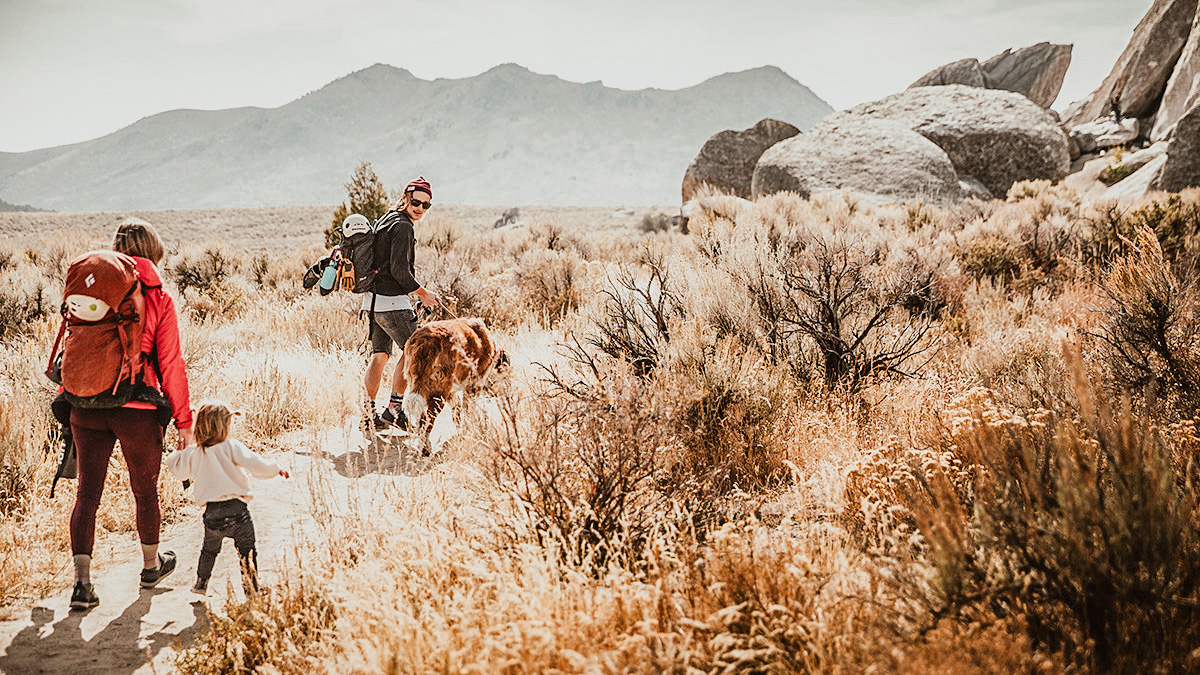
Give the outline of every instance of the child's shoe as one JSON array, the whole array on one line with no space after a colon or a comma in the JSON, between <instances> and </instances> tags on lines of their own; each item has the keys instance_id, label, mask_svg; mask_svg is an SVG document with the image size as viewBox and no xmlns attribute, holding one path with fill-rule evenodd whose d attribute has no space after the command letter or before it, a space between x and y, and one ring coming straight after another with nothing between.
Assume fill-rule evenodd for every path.
<instances>
[{"instance_id":1,"label":"child's shoe","mask_svg":"<svg viewBox=\"0 0 1200 675\"><path fill-rule=\"evenodd\" d=\"M196 582L191 589L192 592L201 595L206 595L207 591L208 579L197 578Z\"/></svg>"}]
</instances>

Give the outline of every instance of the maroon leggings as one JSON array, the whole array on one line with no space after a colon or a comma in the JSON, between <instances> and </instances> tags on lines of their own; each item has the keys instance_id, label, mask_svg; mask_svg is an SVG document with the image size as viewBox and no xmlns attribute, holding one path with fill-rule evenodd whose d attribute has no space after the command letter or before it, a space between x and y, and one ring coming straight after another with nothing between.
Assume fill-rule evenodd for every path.
<instances>
[{"instance_id":1,"label":"maroon leggings","mask_svg":"<svg viewBox=\"0 0 1200 675\"><path fill-rule=\"evenodd\" d=\"M137 527L140 543L150 545L159 543L161 519L157 487L163 451L163 427L158 424L156 411L130 408L100 409L72 408L70 418L77 453L78 485L75 503L70 522L72 554L92 555L96 517L104 487L109 461L116 442L120 442L135 500Z\"/></svg>"}]
</instances>

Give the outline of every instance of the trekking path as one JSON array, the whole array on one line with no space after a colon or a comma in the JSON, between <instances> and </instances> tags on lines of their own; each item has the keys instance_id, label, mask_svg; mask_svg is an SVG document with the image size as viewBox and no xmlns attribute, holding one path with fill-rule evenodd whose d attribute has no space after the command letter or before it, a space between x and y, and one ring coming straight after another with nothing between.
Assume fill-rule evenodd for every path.
<instances>
[{"instance_id":1,"label":"trekking path","mask_svg":"<svg viewBox=\"0 0 1200 675\"><path fill-rule=\"evenodd\" d=\"M141 554L135 533L112 534L97 540L92 575L100 605L88 611L69 611L70 586L27 607L14 608L15 620L0 622L0 672L6 675L76 673L103 675L163 674L173 672L177 647L191 643L209 623L206 606L219 616L229 594L244 598L233 541L225 540L205 597L191 592L203 532L199 507L192 506L181 522L163 528L161 550L174 550L178 560L177 570L152 589L140 589ZM255 524L261 583L273 585L280 570L294 562L296 545L308 534L319 532L313 513L313 493L318 491L324 512L345 507L350 499L368 499L376 486L423 480L435 463L404 444L405 435L381 436L368 443L357 429L346 428L307 434L287 452L266 454L290 470L291 479L250 480L254 498L249 507ZM436 442L454 433L452 420L440 415L432 437ZM67 561L66 582L71 579Z\"/></svg>"}]
</instances>

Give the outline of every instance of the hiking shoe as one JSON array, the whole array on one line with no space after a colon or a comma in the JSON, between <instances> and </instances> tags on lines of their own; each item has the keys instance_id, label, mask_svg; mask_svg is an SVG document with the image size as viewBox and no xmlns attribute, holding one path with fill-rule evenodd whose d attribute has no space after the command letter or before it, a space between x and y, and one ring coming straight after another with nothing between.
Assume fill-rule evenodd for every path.
<instances>
[{"instance_id":1,"label":"hiking shoe","mask_svg":"<svg viewBox=\"0 0 1200 675\"><path fill-rule=\"evenodd\" d=\"M158 566L155 568L141 570L141 588L151 588L155 586L164 578L173 572L176 566L176 557L173 551L165 551L158 554Z\"/></svg>"},{"instance_id":2,"label":"hiking shoe","mask_svg":"<svg viewBox=\"0 0 1200 675\"><path fill-rule=\"evenodd\" d=\"M70 609L88 609L98 606L99 600L92 583L76 582L71 596L70 605Z\"/></svg>"},{"instance_id":3,"label":"hiking shoe","mask_svg":"<svg viewBox=\"0 0 1200 675\"><path fill-rule=\"evenodd\" d=\"M406 415L402 410L394 406L388 406L378 418L382 422L387 425L394 426L404 430L409 429L409 424Z\"/></svg>"},{"instance_id":4,"label":"hiking shoe","mask_svg":"<svg viewBox=\"0 0 1200 675\"><path fill-rule=\"evenodd\" d=\"M360 421L359 427L361 431L365 432L373 430L379 427L378 415L373 411L372 412L364 414Z\"/></svg>"},{"instance_id":5,"label":"hiking shoe","mask_svg":"<svg viewBox=\"0 0 1200 675\"><path fill-rule=\"evenodd\" d=\"M201 595L206 595L207 587L209 580L205 579L197 578L196 582L191 589L192 592Z\"/></svg>"}]
</instances>

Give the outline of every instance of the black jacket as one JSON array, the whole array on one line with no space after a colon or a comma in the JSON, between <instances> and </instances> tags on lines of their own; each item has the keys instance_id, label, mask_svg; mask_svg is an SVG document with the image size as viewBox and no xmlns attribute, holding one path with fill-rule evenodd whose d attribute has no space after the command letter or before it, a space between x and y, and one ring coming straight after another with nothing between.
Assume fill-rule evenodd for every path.
<instances>
[{"instance_id":1,"label":"black jacket","mask_svg":"<svg viewBox=\"0 0 1200 675\"><path fill-rule=\"evenodd\" d=\"M379 219L375 225L374 268L379 270L374 287L375 292L380 295L397 296L409 294L420 288L420 284L416 281L414 268L415 258L415 236L413 223L406 213L400 210L391 210Z\"/></svg>"}]
</instances>

